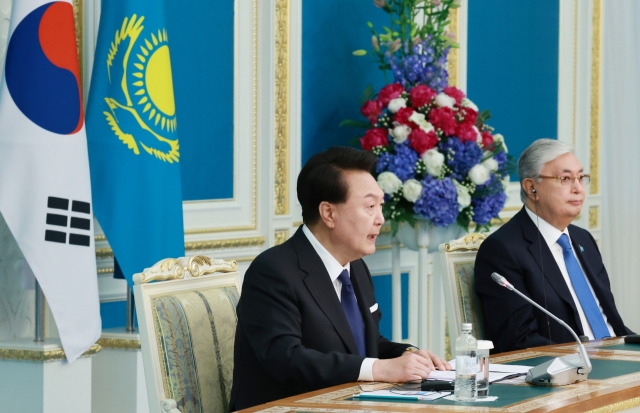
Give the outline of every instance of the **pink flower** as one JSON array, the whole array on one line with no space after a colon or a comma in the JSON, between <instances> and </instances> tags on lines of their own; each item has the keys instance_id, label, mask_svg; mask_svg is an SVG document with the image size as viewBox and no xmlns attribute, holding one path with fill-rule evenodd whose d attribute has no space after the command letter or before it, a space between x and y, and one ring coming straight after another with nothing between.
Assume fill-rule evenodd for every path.
<instances>
[{"instance_id":1,"label":"pink flower","mask_svg":"<svg viewBox=\"0 0 640 413\"><path fill-rule=\"evenodd\" d=\"M455 135L459 137L462 142L470 141L474 142L477 140L477 136L478 132L477 131L472 124L466 123L462 123L457 126Z\"/></svg>"},{"instance_id":2,"label":"pink flower","mask_svg":"<svg viewBox=\"0 0 640 413\"><path fill-rule=\"evenodd\" d=\"M425 152L430 149L434 148L438 142L438 139L434 131L426 132L420 129L415 129L409 136L410 146L421 156Z\"/></svg>"},{"instance_id":3,"label":"pink flower","mask_svg":"<svg viewBox=\"0 0 640 413\"><path fill-rule=\"evenodd\" d=\"M429 120L432 125L437 129L441 129L445 135L451 135L455 134L456 130L457 123L455 119L454 111L450 108L447 107L433 108L429 114Z\"/></svg>"},{"instance_id":4,"label":"pink flower","mask_svg":"<svg viewBox=\"0 0 640 413\"><path fill-rule=\"evenodd\" d=\"M380 146L386 146L389 144L389 140L388 135L386 130L381 128L372 128L367 130L364 136L360 139L361 145L364 150L371 150L375 147Z\"/></svg>"},{"instance_id":5,"label":"pink flower","mask_svg":"<svg viewBox=\"0 0 640 413\"><path fill-rule=\"evenodd\" d=\"M493 137L490 132L486 131L482 131L484 132L481 132L482 140L482 144L485 148L491 145L494 141Z\"/></svg>"},{"instance_id":6,"label":"pink flower","mask_svg":"<svg viewBox=\"0 0 640 413\"><path fill-rule=\"evenodd\" d=\"M382 107L386 107L392 99L394 99L400 96L404 90L403 86L397 83L393 83L385 86L381 89L378 95L378 100L382 103Z\"/></svg>"},{"instance_id":7,"label":"pink flower","mask_svg":"<svg viewBox=\"0 0 640 413\"><path fill-rule=\"evenodd\" d=\"M361 111L362 115L366 117L370 122L373 126L376 123L382 109L382 104L377 100L369 100L361 107Z\"/></svg>"},{"instance_id":8,"label":"pink flower","mask_svg":"<svg viewBox=\"0 0 640 413\"><path fill-rule=\"evenodd\" d=\"M437 95L434 90L425 85L417 85L409 91L411 103L414 108L419 108L431 102L432 99Z\"/></svg>"},{"instance_id":9,"label":"pink flower","mask_svg":"<svg viewBox=\"0 0 640 413\"><path fill-rule=\"evenodd\" d=\"M406 125L414 129L418 128L417 124L409 120L409 119L414 112L414 109L410 108L400 108L396 114L395 117L395 122Z\"/></svg>"},{"instance_id":10,"label":"pink flower","mask_svg":"<svg viewBox=\"0 0 640 413\"><path fill-rule=\"evenodd\" d=\"M467 96L460 90L453 86L448 86L444 88L444 93L445 93L449 96L454 98L455 99L457 104L460 105L462 100L462 99Z\"/></svg>"}]
</instances>

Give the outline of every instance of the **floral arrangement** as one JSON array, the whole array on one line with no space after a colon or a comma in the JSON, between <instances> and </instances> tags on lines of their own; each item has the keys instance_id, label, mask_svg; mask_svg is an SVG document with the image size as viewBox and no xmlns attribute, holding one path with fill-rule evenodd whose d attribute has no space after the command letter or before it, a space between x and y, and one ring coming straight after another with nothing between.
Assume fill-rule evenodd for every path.
<instances>
[{"instance_id":1,"label":"floral arrangement","mask_svg":"<svg viewBox=\"0 0 640 413\"><path fill-rule=\"evenodd\" d=\"M505 188L511 166L503 136L493 133L493 128L485 123L490 115L486 110L480 113L477 106L460 90L447 84L446 58L451 47L457 47L452 37L444 32L450 8L458 6L455 0L375 0L374 4L391 15L392 28L385 28L386 33L378 34L371 26L373 55L383 70L392 70L394 82L383 87L375 97L371 88L365 92L366 100L361 108L361 114L367 118L365 135L360 138L361 148L373 152L378 158L376 169L378 183L386 195L383 212L395 233L401 222L414 223L416 218L427 219L436 226L444 227L456 223L467 230L473 221L480 230L487 230L504 206L506 199ZM352 127L363 123L348 121ZM421 14L423 19L423 25L417 23ZM363 56L362 50L353 53Z\"/></svg>"}]
</instances>

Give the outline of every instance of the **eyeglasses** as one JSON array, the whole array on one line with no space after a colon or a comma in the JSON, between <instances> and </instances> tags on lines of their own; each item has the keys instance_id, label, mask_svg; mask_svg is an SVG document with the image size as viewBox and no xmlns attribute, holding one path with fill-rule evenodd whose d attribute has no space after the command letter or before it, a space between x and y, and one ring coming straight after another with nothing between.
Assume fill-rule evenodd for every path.
<instances>
[{"instance_id":1,"label":"eyeglasses","mask_svg":"<svg viewBox=\"0 0 640 413\"><path fill-rule=\"evenodd\" d=\"M553 179L557 180L564 186L571 186L575 184L576 180L583 186L588 185L590 180L590 175L586 174L583 174L576 177L562 176L551 176L539 175L539 178L548 179Z\"/></svg>"}]
</instances>

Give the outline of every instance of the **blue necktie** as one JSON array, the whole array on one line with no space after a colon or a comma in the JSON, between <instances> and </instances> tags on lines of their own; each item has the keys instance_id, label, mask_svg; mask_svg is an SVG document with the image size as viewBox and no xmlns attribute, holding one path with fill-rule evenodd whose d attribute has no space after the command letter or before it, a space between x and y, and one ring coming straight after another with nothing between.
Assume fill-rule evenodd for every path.
<instances>
[{"instance_id":1,"label":"blue necktie","mask_svg":"<svg viewBox=\"0 0 640 413\"><path fill-rule=\"evenodd\" d=\"M360 356L366 356L366 349L364 335L364 329L362 316L359 310L355 296L353 287L347 270L345 268L338 277L342 284L341 295L341 303L346 316L358 349Z\"/></svg>"},{"instance_id":2,"label":"blue necktie","mask_svg":"<svg viewBox=\"0 0 640 413\"><path fill-rule=\"evenodd\" d=\"M606 325L602 314L589 287L584 274L581 269L577 260L572 250L571 242L566 234L562 234L557 242L562 247L564 259L568 273L576 294L593 332L595 339L601 339L611 336Z\"/></svg>"}]
</instances>

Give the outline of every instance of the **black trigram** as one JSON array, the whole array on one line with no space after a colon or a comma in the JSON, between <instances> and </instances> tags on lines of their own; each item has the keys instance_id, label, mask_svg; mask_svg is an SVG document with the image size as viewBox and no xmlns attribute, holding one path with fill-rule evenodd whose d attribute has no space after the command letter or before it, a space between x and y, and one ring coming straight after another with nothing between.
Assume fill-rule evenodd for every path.
<instances>
[{"instance_id":1,"label":"black trigram","mask_svg":"<svg viewBox=\"0 0 640 413\"><path fill-rule=\"evenodd\" d=\"M90 203L76 200L71 200L71 211L76 213L87 214L87 218L72 216L68 216L70 200L50 196L48 199L48 205L49 210L46 216L46 224L58 227L68 227L72 230L90 231L91 219L91 215ZM45 234L45 241L61 243L67 243L67 232L58 230L46 229ZM73 245L84 246L90 246L90 235L74 232L68 233L68 243Z\"/></svg>"}]
</instances>

